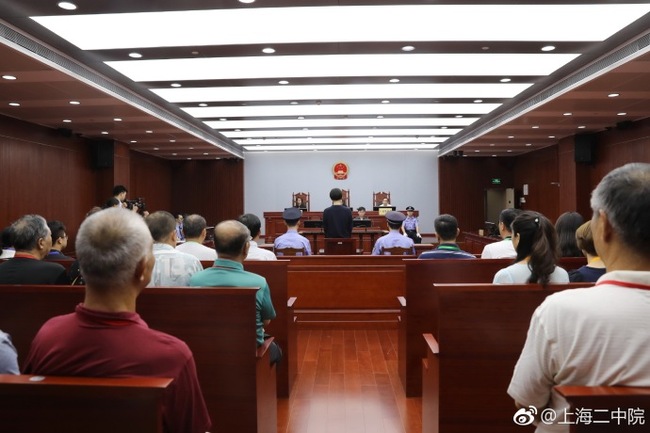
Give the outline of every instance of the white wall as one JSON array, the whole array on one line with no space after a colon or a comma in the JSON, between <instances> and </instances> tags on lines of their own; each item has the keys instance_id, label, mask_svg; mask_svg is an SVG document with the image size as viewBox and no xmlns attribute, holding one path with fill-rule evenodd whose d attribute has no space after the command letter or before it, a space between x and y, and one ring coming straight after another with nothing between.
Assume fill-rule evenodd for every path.
<instances>
[{"instance_id":1,"label":"white wall","mask_svg":"<svg viewBox=\"0 0 650 433\"><path fill-rule=\"evenodd\" d=\"M292 192L310 192L310 211L319 211L330 205L329 190L336 187L350 190L350 205L355 208L363 206L372 211L372 192L387 191L391 193L391 203L400 211L412 204L419 212L420 232L433 233L433 221L439 211L438 182L438 151L374 152L335 152L256 153L246 153L244 165L244 176L245 212L259 215L264 229L263 212L268 211L280 211L291 205ZM347 180L335 180L331 169L338 162L344 162L350 167Z\"/></svg>"}]
</instances>

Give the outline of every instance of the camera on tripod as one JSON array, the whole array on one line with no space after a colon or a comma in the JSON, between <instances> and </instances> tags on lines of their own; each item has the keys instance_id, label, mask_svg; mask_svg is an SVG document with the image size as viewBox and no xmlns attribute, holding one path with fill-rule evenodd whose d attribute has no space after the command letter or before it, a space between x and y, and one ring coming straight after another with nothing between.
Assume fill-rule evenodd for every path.
<instances>
[{"instance_id":1,"label":"camera on tripod","mask_svg":"<svg viewBox=\"0 0 650 433\"><path fill-rule=\"evenodd\" d=\"M134 206L138 208L138 213L143 213L146 209L146 204L143 198L141 197L136 197L138 198L124 200L125 205L126 203L126 208L130 210L133 210Z\"/></svg>"}]
</instances>

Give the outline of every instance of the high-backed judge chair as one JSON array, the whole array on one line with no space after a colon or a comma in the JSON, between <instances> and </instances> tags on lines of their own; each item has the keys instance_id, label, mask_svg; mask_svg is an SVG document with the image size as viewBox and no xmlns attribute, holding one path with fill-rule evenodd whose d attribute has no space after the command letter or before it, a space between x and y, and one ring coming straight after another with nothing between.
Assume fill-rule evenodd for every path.
<instances>
[{"instance_id":1,"label":"high-backed judge chair","mask_svg":"<svg viewBox=\"0 0 650 433\"><path fill-rule=\"evenodd\" d=\"M324 255L352 255L356 254L356 238L325 238Z\"/></svg>"},{"instance_id":2,"label":"high-backed judge chair","mask_svg":"<svg viewBox=\"0 0 650 433\"><path fill-rule=\"evenodd\" d=\"M375 206L379 206L382 202L384 198L387 198L390 205L391 201L391 196L390 192L385 192L381 191L383 192L373 192L373 205Z\"/></svg>"},{"instance_id":3,"label":"high-backed judge chair","mask_svg":"<svg viewBox=\"0 0 650 433\"><path fill-rule=\"evenodd\" d=\"M385 247L381 249L381 255L413 255L412 249L410 248L396 247Z\"/></svg>"},{"instance_id":4,"label":"high-backed judge chair","mask_svg":"<svg viewBox=\"0 0 650 433\"><path fill-rule=\"evenodd\" d=\"M285 247L287 248L282 248L274 249L274 252L277 257L288 256L302 256L306 255L306 251L304 247L302 248L295 248Z\"/></svg>"},{"instance_id":5,"label":"high-backed judge chair","mask_svg":"<svg viewBox=\"0 0 650 433\"><path fill-rule=\"evenodd\" d=\"M293 193L292 196L292 206L296 206L296 200L301 197L303 205L300 208L304 210L309 211L310 207L310 194L308 193L303 192L299 192L297 193Z\"/></svg>"},{"instance_id":6,"label":"high-backed judge chair","mask_svg":"<svg viewBox=\"0 0 650 433\"><path fill-rule=\"evenodd\" d=\"M343 206L350 207L350 190L348 189L342 189L342 200Z\"/></svg>"}]
</instances>

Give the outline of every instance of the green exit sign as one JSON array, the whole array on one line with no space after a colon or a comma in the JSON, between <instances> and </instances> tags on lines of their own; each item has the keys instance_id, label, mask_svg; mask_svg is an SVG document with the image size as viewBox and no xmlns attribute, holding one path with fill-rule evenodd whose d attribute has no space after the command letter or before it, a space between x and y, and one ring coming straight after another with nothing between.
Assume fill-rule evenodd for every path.
<instances>
[{"instance_id":1,"label":"green exit sign","mask_svg":"<svg viewBox=\"0 0 650 433\"><path fill-rule=\"evenodd\" d=\"M499 178L492 178L491 181L492 184L496 185L500 185L501 183L501 179Z\"/></svg>"}]
</instances>

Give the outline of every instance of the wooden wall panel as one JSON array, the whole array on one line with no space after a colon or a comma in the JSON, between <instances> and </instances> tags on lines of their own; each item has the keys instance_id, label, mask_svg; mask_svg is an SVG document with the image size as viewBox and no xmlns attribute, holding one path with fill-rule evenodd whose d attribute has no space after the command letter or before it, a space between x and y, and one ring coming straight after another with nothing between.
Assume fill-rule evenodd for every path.
<instances>
[{"instance_id":1,"label":"wooden wall panel","mask_svg":"<svg viewBox=\"0 0 650 433\"><path fill-rule=\"evenodd\" d=\"M528 184L529 195L525 196L526 203L519 206L525 210L533 210L542 213L554 223L559 215L559 199L560 189L559 185L560 179L558 171L558 146L552 146L517 157L517 161L514 170L515 189L521 193L524 184Z\"/></svg>"},{"instance_id":2,"label":"wooden wall panel","mask_svg":"<svg viewBox=\"0 0 650 433\"><path fill-rule=\"evenodd\" d=\"M476 231L484 227L485 215L485 190L496 186L491 184L491 178L499 178L503 181L499 187L506 188L514 187L513 166L515 158L486 158L462 157L460 158L440 158L439 163L439 182L440 214L448 213L453 215L457 218L461 231Z\"/></svg>"},{"instance_id":3,"label":"wooden wall panel","mask_svg":"<svg viewBox=\"0 0 650 433\"><path fill-rule=\"evenodd\" d=\"M173 170L172 201L173 206L177 213L198 213L205 217L209 225L213 225L223 220L236 218L243 212L244 204L244 187L243 160L229 159L220 160L176 161L172 164Z\"/></svg>"},{"instance_id":4,"label":"wooden wall panel","mask_svg":"<svg viewBox=\"0 0 650 433\"><path fill-rule=\"evenodd\" d=\"M5 227L24 214L33 213L39 214L48 219L57 219L63 221L67 226L70 237L68 252L74 248L74 237L80 224L88 210L96 204L95 172L91 167L89 149L84 139L75 136L66 137L55 130L0 116L0 226Z\"/></svg>"},{"instance_id":5,"label":"wooden wall panel","mask_svg":"<svg viewBox=\"0 0 650 433\"><path fill-rule=\"evenodd\" d=\"M172 172L171 161L132 151L129 158L129 175L130 181L129 186L128 199L134 199L141 196L145 201L147 210L151 212L158 210L166 210L173 213L175 210L172 205Z\"/></svg>"}]
</instances>

